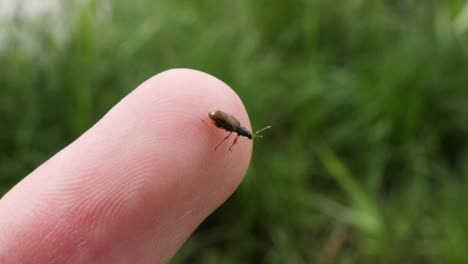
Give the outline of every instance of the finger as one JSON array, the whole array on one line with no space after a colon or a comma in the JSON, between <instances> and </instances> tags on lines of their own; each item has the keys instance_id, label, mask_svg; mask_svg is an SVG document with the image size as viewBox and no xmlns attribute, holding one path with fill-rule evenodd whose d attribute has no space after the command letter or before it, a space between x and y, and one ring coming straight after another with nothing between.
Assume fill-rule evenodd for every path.
<instances>
[{"instance_id":1,"label":"finger","mask_svg":"<svg viewBox=\"0 0 468 264\"><path fill-rule=\"evenodd\" d=\"M226 135L224 131L200 122L200 118L207 118L207 113L213 109L222 109L233 114L250 129L248 116L238 96L225 84L212 76L192 70L176 69L159 74L145 82L120 102L96 124L79 138L29 175L0 200L0 263L151 263L168 261L193 230L234 191L244 176L250 161L252 146L251 140L241 140L238 148L232 153L221 147L215 154L212 148Z\"/></svg>"}]
</instances>

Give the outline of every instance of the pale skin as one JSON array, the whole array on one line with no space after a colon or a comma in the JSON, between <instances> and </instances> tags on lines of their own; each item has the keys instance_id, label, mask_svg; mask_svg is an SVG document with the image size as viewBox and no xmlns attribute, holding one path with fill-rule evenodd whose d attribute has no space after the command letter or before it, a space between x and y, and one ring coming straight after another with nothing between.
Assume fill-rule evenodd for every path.
<instances>
[{"instance_id":1,"label":"pale skin","mask_svg":"<svg viewBox=\"0 0 468 264\"><path fill-rule=\"evenodd\" d=\"M228 151L229 146L221 146L215 153L213 149L226 135L221 129L207 126L200 121L210 109L222 108L233 113L246 128L251 129L247 114L240 99L226 84L207 74L192 70L176 69L161 73L143 83L108 112L103 118L80 137L32 172L0 199L0 263L167 263L198 225L231 195L243 178L250 162L252 147L252 140L239 140L232 152Z\"/></svg>"}]
</instances>

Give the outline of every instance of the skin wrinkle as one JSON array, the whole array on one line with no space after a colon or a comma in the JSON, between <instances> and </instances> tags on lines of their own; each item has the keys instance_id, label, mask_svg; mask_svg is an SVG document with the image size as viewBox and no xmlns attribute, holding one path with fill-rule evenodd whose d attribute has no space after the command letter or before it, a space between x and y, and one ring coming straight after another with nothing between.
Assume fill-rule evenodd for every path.
<instances>
[{"instance_id":1,"label":"skin wrinkle","mask_svg":"<svg viewBox=\"0 0 468 264\"><path fill-rule=\"evenodd\" d=\"M80 233L75 227L70 224L65 223L67 230L71 230L68 234L68 236L72 237L76 237L74 244L79 245L85 241L86 241L85 237L84 232ZM54 263L62 263L66 262L70 258L73 253L74 252L69 252L69 254L68 255L60 254L60 251L57 249L61 247L54 247L53 250L55 258L51 256L53 264Z\"/></svg>"},{"instance_id":2,"label":"skin wrinkle","mask_svg":"<svg viewBox=\"0 0 468 264\"><path fill-rule=\"evenodd\" d=\"M49 257L51 263L55 262L59 263L67 259L72 252L68 252L67 254L63 254L63 252L59 252L62 254L57 255L58 250L57 249L66 244L60 240L60 236L55 236L58 230L68 230L64 233L68 234L73 233L77 233L77 231L74 231L73 226L66 219L64 212L60 217L55 217L57 220L52 223L48 223L47 226L51 226L51 228L43 228L48 231L41 236L41 243L51 245L46 252ZM70 236L69 240L62 240L73 244L75 241L80 240L80 236ZM20 260L20 262L27 261L25 260ZM34 253L37 250L32 249Z\"/></svg>"},{"instance_id":3,"label":"skin wrinkle","mask_svg":"<svg viewBox=\"0 0 468 264\"><path fill-rule=\"evenodd\" d=\"M143 168L149 167L142 163L145 159L144 159L137 162L130 161L126 164L121 164L122 167L123 165L123 170L128 175L122 175L127 178L122 185L123 186L127 185L126 181L130 182L134 181L133 179L139 179L142 177L133 177L138 174L142 167ZM117 172L120 169L114 169L111 165L110 168L103 168L99 169L99 167L96 172L89 173L93 175L98 175L103 173L101 171L106 171L110 174L115 175L113 176L120 175L122 174ZM110 184L113 182L108 180L110 180L110 178L102 178L105 182L103 183L93 182L93 185L106 185L106 181ZM77 190L72 192L76 194L83 193L82 190ZM148 163L150 163L154 161L150 156ZM73 183L73 185L71 185L76 187L77 183ZM86 186L82 189L85 189L90 188ZM130 166L132 162L134 166ZM114 173L114 170L118 170L116 171ZM91 177L87 177L85 178L89 178ZM125 161L125 159L122 160ZM65 192L68 193L68 191ZM143 164L142 166L140 165ZM119 188L121 187L116 187Z\"/></svg>"},{"instance_id":4,"label":"skin wrinkle","mask_svg":"<svg viewBox=\"0 0 468 264\"><path fill-rule=\"evenodd\" d=\"M66 219L66 215L68 211L62 210L50 210L48 214L40 215L40 218L47 219L52 218L57 220L53 222L45 221L38 221L43 225L35 226L35 230L39 230L41 229L46 230L46 233L40 235L43 244L56 244L57 238L58 237L54 237L54 233L58 230L69 230ZM46 251L49 253L54 251L55 247L50 247L52 251ZM34 233L28 234L28 236L34 237ZM35 251L33 247L30 251ZM25 245L20 245L23 246Z\"/></svg>"}]
</instances>

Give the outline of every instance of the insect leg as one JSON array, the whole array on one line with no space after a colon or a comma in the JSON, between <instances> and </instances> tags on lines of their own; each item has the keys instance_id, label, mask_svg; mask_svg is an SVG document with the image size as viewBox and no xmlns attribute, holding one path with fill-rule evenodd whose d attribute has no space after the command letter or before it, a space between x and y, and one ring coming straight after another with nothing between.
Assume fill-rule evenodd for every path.
<instances>
[{"instance_id":1,"label":"insect leg","mask_svg":"<svg viewBox=\"0 0 468 264\"><path fill-rule=\"evenodd\" d=\"M209 123L205 120L200 118L201 121L205 123L205 124L209 126Z\"/></svg>"},{"instance_id":2,"label":"insect leg","mask_svg":"<svg viewBox=\"0 0 468 264\"><path fill-rule=\"evenodd\" d=\"M236 144L240 135L237 135L234 140L232 145L230 146L229 151L232 151L232 147Z\"/></svg>"},{"instance_id":3,"label":"insect leg","mask_svg":"<svg viewBox=\"0 0 468 264\"><path fill-rule=\"evenodd\" d=\"M219 146L230 137L230 135L234 132L230 132L219 144L215 147L215 152Z\"/></svg>"}]
</instances>

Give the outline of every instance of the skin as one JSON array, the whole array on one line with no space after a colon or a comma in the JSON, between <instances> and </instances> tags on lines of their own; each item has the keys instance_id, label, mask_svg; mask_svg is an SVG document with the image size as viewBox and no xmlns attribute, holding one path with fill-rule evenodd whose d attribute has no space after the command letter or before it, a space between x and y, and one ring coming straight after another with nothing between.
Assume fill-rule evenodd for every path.
<instances>
[{"instance_id":1,"label":"skin","mask_svg":"<svg viewBox=\"0 0 468 264\"><path fill-rule=\"evenodd\" d=\"M228 146L221 147L215 154L212 148L226 135L216 127L211 128L199 121L212 109L222 108L236 116L243 125L250 129L250 122L240 99L226 84L207 74L193 70L175 69L158 74L142 84L114 107L97 123L74 142L62 150L26 177L4 196L0 200L0 263L166 263L201 222L229 197L243 179L251 159L252 141L248 140L240 142L233 152L227 151Z\"/></svg>"}]
</instances>

